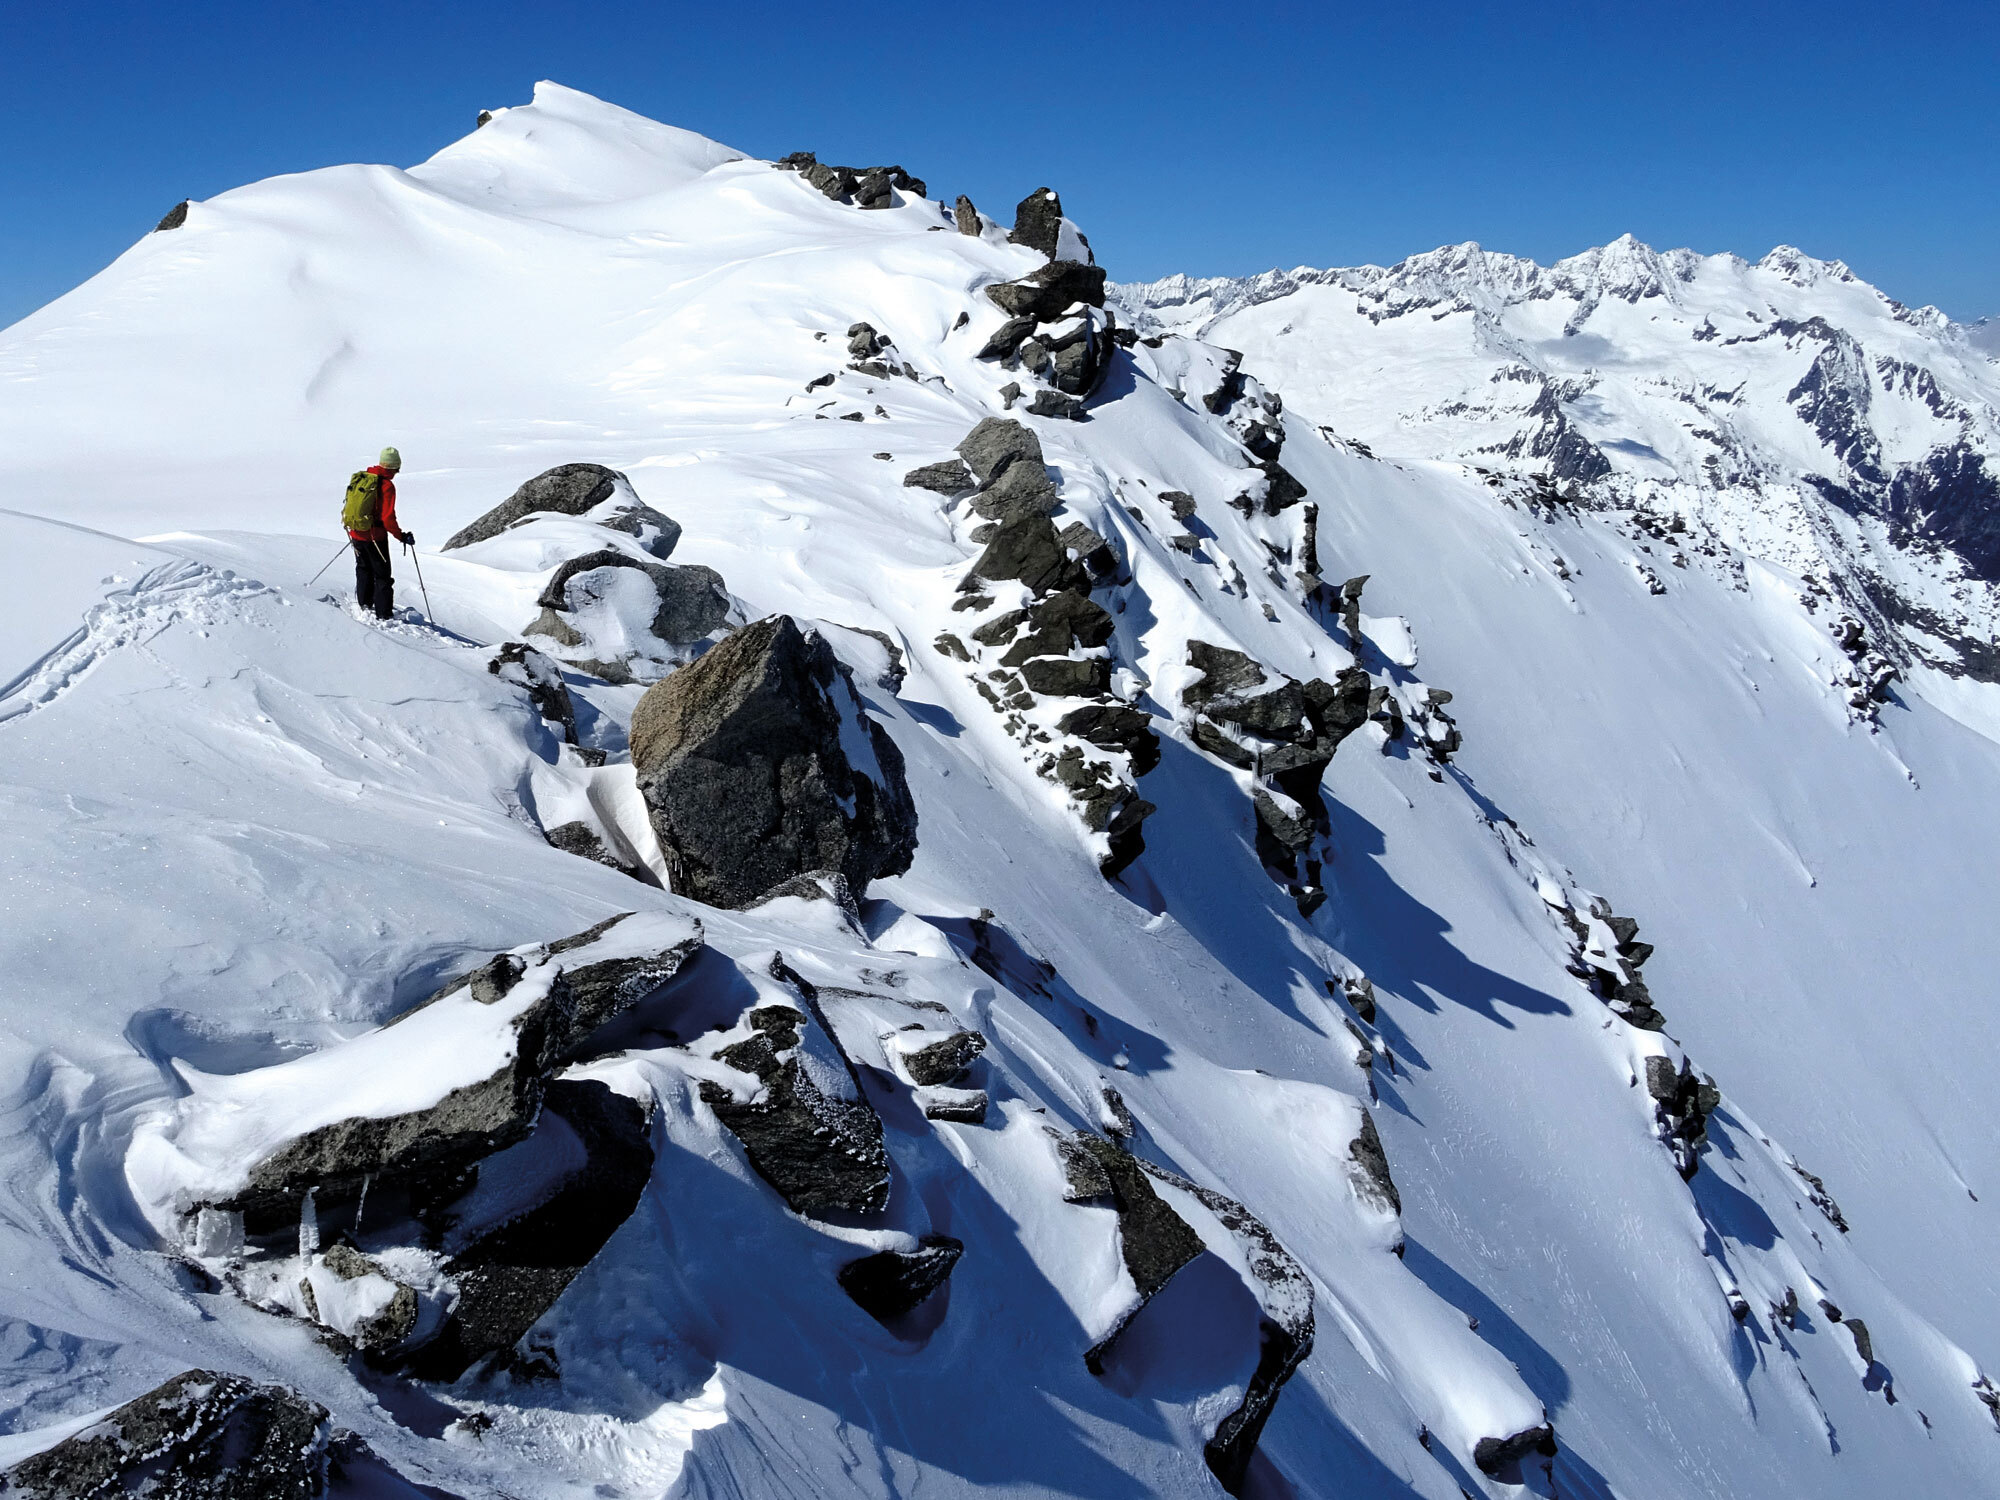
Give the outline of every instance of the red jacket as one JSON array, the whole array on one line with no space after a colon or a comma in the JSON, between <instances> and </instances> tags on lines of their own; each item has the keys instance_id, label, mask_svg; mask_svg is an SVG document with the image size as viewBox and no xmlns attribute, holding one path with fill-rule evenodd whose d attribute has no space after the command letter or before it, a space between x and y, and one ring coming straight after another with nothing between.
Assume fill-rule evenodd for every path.
<instances>
[{"instance_id":1,"label":"red jacket","mask_svg":"<svg viewBox=\"0 0 2000 1500\"><path fill-rule=\"evenodd\" d=\"M393 533L399 540L407 540L396 519L396 497L393 472L378 465L370 466L366 472L379 476L381 480L379 518L382 523L371 531L347 533L354 539L382 540Z\"/></svg>"}]
</instances>

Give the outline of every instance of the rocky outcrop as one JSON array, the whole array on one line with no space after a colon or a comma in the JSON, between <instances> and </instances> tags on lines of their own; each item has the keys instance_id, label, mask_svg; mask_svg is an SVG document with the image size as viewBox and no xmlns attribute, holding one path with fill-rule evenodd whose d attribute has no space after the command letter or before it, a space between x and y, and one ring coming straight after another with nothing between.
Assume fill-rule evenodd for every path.
<instances>
[{"instance_id":1,"label":"rocky outcrop","mask_svg":"<svg viewBox=\"0 0 2000 1500\"><path fill-rule=\"evenodd\" d=\"M984 232L981 218L972 201L968 196L962 194L957 197L954 207L954 220L956 228L961 234L977 238Z\"/></svg>"},{"instance_id":2,"label":"rocky outcrop","mask_svg":"<svg viewBox=\"0 0 2000 1500\"><path fill-rule=\"evenodd\" d=\"M558 727L566 744L577 747L578 739L573 702L556 662L523 642L507 642L498 647L488 662L488 672L524 691L542 717ZM591 764L602 764L603 752L579 748L579 754Z\"/></svg>"},{"instance_id":3,"label":"rocky outcrop","mask_svg":"<svg viewBox=\"0 0 2000 1500\"><path fill-rule=\"evenodd\" d=\"M1693 1178L1699 1169L1699 1151L1706 1143L1706 1120L1720 1102L1719 1091L1711 1078L1696 1073L1684 1056L1677 1069L1671 1058L1654 1054L1644 1061L1646 1091L1655 1104L1655 1123L1662 1142L1668 1147L1684 1180Z\"/></svg>"},{"instance_id":4,"label":"rocky outcrop","mask_svg":"<svg viewBox=\"0 0 2000 1500\"><path fill-rule=\"evenodd\" d=\"M1510 1472L1517 1472L1523 1460L1531 1453L1553 1460L1558 1450L1552 1425L1544 1423L1504 1437L1486 1437L1479 1439L1474 1448L1474 1463L1487 1476L1505 1480Z\"/></svg>"},{"instance_id":5,"label":"rocky outcrop","mask_svg":"<svg viewBox=\"0 0 2000 1500\"><path fill-rule=\"evenodd\" d=\"M1654 1005L1640 970L1654 952L1654 945L1639 940L1636 920L1618 915L1602 899L1592 898L1587 910L1579 911L1572 905L1561 908L1559 915L1576 940L1568 971L1583 981L1612 1011L1638 1030L1663 1031L1666 1019Z\"/></svg>"},{"instance_id":6,"label":"rocky outcrop","mask_svg":"<svg viewBox=\"0 0 2000 1500\"><path fill-rule=\"evenodd\" d=\"M181 228L186 222L190 206L189 200L183 200L165 214L155 227L154 233Z\"/></svg>"},{"instance_id":7,"label":"rocky outcrop","mask_svg":"<svg viewBox=\"0 0 2000 1500\"><path fill-rule=\"evenodd\" d=\"M1348 667L1333 684L1317 678L1301 683L1281 675L1274 681L1261 665L1240 651L1191 639L1186 662L1203 674L1183 690L1182 703L1194 712L1190 734L1197 746L1238 769L1251 771L1262 783L1253 792L1259 858L1284 881L1307 915L1325 898L1319 884L1320 860L1312 853L1316 840L1329 830L1329 818L1318 785L1341 742L1368 719L1371 682L1360 667Z\"/></svg>"},{"instance_id":8,"label":"rocky outcrop","mask_svg":"<svg viewBox=\"0 0 2000 1500\"><path fill-rule=\"evenodd\" d=\"M920 1032L914 1046L904 1037L897 1037L899 1061L903 1071L912 1083L921 1086L952 1084L964 1075L971 1064L987 1047L986 1038L976 1030L961 1030L933 1040L934 1033Z\"/></svg>"},{"instance_id":9,"label":"rocky outcrop","mask_svg":"<svg viewBox=\"0 0 2000 1500\"><path fill-rule=\"evenodd\" d=\"M676 892L715 905L741 908L790 878L817 871L839 872L859 899L872 879L906 871L917 843L916 816L898 747L866 714L849 671L818 632L804 632L787 616L773 616L744 628L646 692L634 713L630 737L633 765Z\"/></svg>"},{"instance_id":10,"label":"rocky outcrop","mask_svg":"<svg viewBox=\"0 0 2000 1500\"><path fill-rule=\"evenodd\" d=\"M845 1064L833 1034L818 1017L787 1005L763 1005L748 1012L748 1035L717 1050L716 1060L756 1081L747 1098L711 1080L701 1082L701 1098L743 1145L752 1166L795 1212L808 1215L838 1212L874 1214L886 1205L890 1178L881 1120L856 1087L852 1099L829 1095L802 1064L808 1029ZM816 1008L806 990L806 1007Z\"/></svg>"},{"instance_id":11,"label":"rocky outcrop","mask_svg":"<svg viewBox=\"0 0 2000 1500\"><path fill-rule=\"evenodd\" d=\"M428 1107L383 1117L356 1116L296 1134L251 1167L242 1189L192 1206L243 1215L244 1230L253 1236L290 1233L299 1222L309 1194L322 1222L368 1191L406 1195L420 1211L459 1191L476 1161L526 1138L534 1127L551 1077L597 1029L672 978L701 944L700 927L668 922L668 942L653 938L659 919L643 919L621 934L617 929L630 918L623 915L538 950L500 954L453 982L420 1006L501 1006L530 977L539 994L504 1022L513 1056L493 1074L448 1088ZM416 1011L343 1046L390 1055L396 1050L396 1028ZM377 1065L357 1052L356 1067Z\"/></svg>"},{"instance_id":12,"label":"rocky outcrop","mask_svg":"<svg viewBox=\"0 0 2000 1500\"><path fill-rule=\"evenodd\" d=\"M1206 1462L1227 1493L1241 1494L1258 1440L1283 1387L1311 1350L1315 1336L1314 1295L1310 1277L1265 1225L1238 1202L1140 1159L1140 1166L1155 1179L1169 1183L1196 1198L1214 1214L1236 1243L1261 1306L1259 1359L1240 1404L1223 1418L1203 1450ZM1122 1113L1123 1104L1112 1091L1106 1101Z\"/></svg>"},{"instance_id":13,"label":"rocky outcrop","mask_svg":"<svg viewBox=\"0 0 2000 1500\"><path fill-rule=\"evenodd\" d=\"M4 1471L0 1489L23 1500L107 1500L116 1496L144 1496L151 1500L316 1500L327 1493L335 1439L326 1408L287 1387L255 1383L239 1375L194 1369L177 1376L52 1447Z\"/></svg>"},{"instance_id":14,"label":"rocky outcrop","mask_svg":"<svg viewBox=\"0 0 2000 1500\"><path fill-rule=\"evenodd\" d=\"M1045 464L1040 440L1033 431L1017 420L990 417L980 420L960 442L956 450L964 464L981 485L992 485L1009 467L1023 462L1039 472Z\"/></svg>"},{"instance_id":15,"label":"rocky outcrop","mask_svg":"<svg viewBox=\"0 0 2000 1500\"><path fill-rule=\"evenodd\" d=\"M942 1287L964 1252L963 1242L949 1236L933 1234L923 1236L916 1251L885 1251L845 1264L836 1275L840 1285L860 1307L885 1325L907 1315Z\"/></svg>"},{"instance_id":16,"label":"rocky outcrop","mask_svg":"<svg viewBox=\"0 0 2000 1500\"><path fill-rule=\"evenodd\" d=\"M442 550L456 549L495 537L521 520L537 512L579 517L612 497L621 485L630 490L624 474L595 463L570 463L551 468L523 483L510 497L450 537ZM666 521L677 540L680 528ZM659 555L663 557L673 548L670 540Z\"/></svg>"},{"instance_id":17,"label":"rocky outcrop","mask_svg":"<svg viewBox=\"0 0 2000 1500\"><path fill-rule=\"evenodd\" d=\"M1095 1375L1103 1372L1105 1358L1118 1335L1171 1277L1204 1251L1202 1239L1153 1188L1141 1163L1117 1143L1083 1131L1055 1138L1065 1177L1065 1200L1074 1203L1097 1203L1113 1208L1117 1215L1121 1258L1138 1294L1137 1300L1085 1354L1086 1365Z\"/></svg>"},{"instance_id":18,"label":"rocky outcrop","mask_svg":"<svg viewBox=\"0 0 2000 1500\"><path fill-rule=\"evenodd\" d=\"M543 1109L565 1125L584 1158L539 1205L476 1237L446 1261L442 1272L456 1292L441 1329L408 1359L409 1369L426 1379L453 1380L482 1358L511 1349L555 1303L637 1206L655 1162L646 1108L595 1079L574 1079L549 1083Z\"/></svg>"},{"instance_id":19,"label":"rocky outcrop","mask_svg":"<svg viewBox=\"0 0 2000 1500\"><path fill-rule=\"evenodd\" d=\"M1103 268L1072 261L1056 261L1017 281L992 284L985 289L988 299L1011 317L1029 319L1036 323L1050 322L1077 305L1101 309L1104 305L1106 276Z\"/></svg>"},{"instance_id":20,"label":"rocky outcrop","mask_svg":"<svg viewBox=\"0 0 2000 1500\"><path fill-rule=\"evenodd\" d=\"M900 166L880 166L857 168L820 163L812 152L795 152L772 164L778 168L796 171L810 184L829 199L864 209L886 209L895 205L894 189L916 198L926 197L927 187L923 180L911 176Z\"/></svg>"},{"instance_id":21,"label":"rocky outcrop","mask_svg":"<svg viewBox=\"0 0 2000 1500\"><path fill-rule=\"evenodd\" d=\"M1053 259L1059 251L1063 214L1059 196L1054 189L1043 187L1025 197L1017 207L1015 225L1008 237L1011 243L1021 245Z\"/></svg>"},{"instance_id":22,"label":"rocky outcrop","mask_svg":"<svg viewBox=\"0 0 2000 1500\"><path fill-rule=\"evenodd\" d=\"M979 581L1019 581L1036 594L1069 588L1088 589L1088 579L1084 569L1069 556L1048 517L1031 515L1012 518L999 523L970 569L966 582L975 587Z\"/></svg>"},{"instance_id":23,"label":"rocky outcrop","mask_svg":"<svg viewBox=\"0 0 2000 1500\"><path fill-rule=\"evenodd\" d=\"M922 488L947 496L957 495L975 487L976 479L962 459L950 459L919 467L906 473L902 481L904 486Z\"/></svg>"}]
</instances>

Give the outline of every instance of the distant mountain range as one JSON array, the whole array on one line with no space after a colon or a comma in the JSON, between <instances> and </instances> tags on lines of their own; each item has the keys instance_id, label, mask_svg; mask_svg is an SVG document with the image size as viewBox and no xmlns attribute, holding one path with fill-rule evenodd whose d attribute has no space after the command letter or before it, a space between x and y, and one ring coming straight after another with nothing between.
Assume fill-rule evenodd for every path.
<instances>
[{"instance_id":1,"label":"distant mountain range","mask_svg":"<svg viewBox=\"0 0 2000 1500\"><path fill-rule=\"evenodd\" d=\"M1391 267L1276 270L1245 278L1171 278L1114 288L1113 303L1139 331L1188 333L1236 349L1293 410L1381 457L1454 460L1500 473L1539 475L1559 494L1588 505L1703 518L1736 546L1784 566L1869 615L1902 658L1993 680L2000 666L1992 652L2000 537L2000 324L1957 324L1933 308L1909 309L1855 276L1847 266L1781 246L1759 260L1651 248L1629 236L1547 266L1466 243L1415 255Z\"/></svg>"}]
</instances>

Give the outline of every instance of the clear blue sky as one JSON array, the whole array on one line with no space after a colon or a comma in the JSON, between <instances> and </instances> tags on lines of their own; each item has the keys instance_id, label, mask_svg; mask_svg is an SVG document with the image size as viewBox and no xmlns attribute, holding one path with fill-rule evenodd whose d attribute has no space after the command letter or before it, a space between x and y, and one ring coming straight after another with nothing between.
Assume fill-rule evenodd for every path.
<instances>
[{"instance_id":1,"label":"clear blue sky","mask_svg":"<svg viewBox=\"0 0 2000 1500\"><path fill-rule=\"evenodd\" d=\"M202 197L271 174L355 160L413 164L468 129L478 108L519 103L546 76L766 157L804 148L844 163L901 162L947 197L963 190L999 214L1044 182L1058 188L1116 279L1379 261L1462 239L1548 261L1629 231L1652 243L1758 255L1779 241L1845 261L1894 296L1968 318L2000 312L2000 11L1994 4L1793 4L1297 5L677 5L500 0L470 5L0 3L0 327L91 276L184 196Z\"/></svg>"}]
</instances>

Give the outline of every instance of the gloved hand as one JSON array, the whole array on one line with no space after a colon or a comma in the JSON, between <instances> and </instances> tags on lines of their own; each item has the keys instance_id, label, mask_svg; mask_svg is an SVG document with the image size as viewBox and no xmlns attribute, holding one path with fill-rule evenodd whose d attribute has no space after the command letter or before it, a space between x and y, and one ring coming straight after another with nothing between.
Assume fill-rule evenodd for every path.
<instances>
[{"instance_id":1,"label":"gloved hand","mask_svg":"<svg viewBox=\"0 0 2000 1500\"><path fill-rule=\"evenodd\" d=\"M416 544L416 538L414 532L406 530L402 534L401 539L406 546L414 547Z\"/></svg>"}]
</instances>

